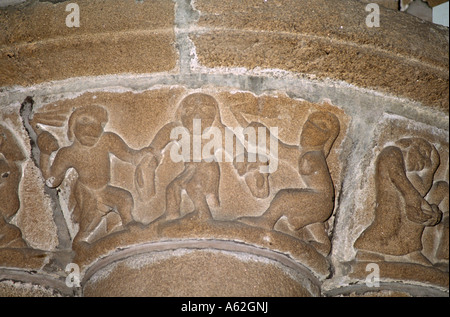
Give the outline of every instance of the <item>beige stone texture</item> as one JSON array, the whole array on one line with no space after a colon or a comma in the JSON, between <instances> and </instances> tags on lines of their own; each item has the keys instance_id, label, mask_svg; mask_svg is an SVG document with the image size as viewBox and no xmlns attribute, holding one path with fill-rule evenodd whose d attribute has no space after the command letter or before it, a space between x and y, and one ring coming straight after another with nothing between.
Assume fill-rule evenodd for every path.
<instances>
[{"instance_id":1,"label":"beige stone texture","mask_svg":"<svg viewBox=\"0 0 450 317\"><path fill-rule=\"evenodd\" d=\"M73 248L77 251L75 262L82 266L89 265L97 258L120 247L141 243L171 239L210 239L235 240L288 253L322 279L329 275L329 264L325 258L329 251L319 251L312 245L298 239L289 227L289 215L285 213L278 215L271 227L264 228L238 221L240 217L258 217L272 207L275 196L289 188L298 188L294 195L305 195L309 185L298 172L299 161L308 148L320 148L322 140L304 132L312 114L328 113L336 120L338 129L335 138L327 146L327 174L333 182L331 207L324 207L323 235L328 235L333 229L334 201L339 195L339 186L342 176L342 167L339 163L339 148L345 138L349 119L341 109L328 104L316 104L290 98L282 93L266 94L259 96L249 92L209 89L191 91L183 87L172 87L145 91L141 93L126 93L98 92L86 93L76 98L62 100L35 108L31 124L41 137L38 143L41 150L41 167L48 155L45 148L63 148L60 153L75 148L70 138L70 131L74 131L73 121L74 113L92 103L106 110L105 131L124 141L124 146L137 155L138 159L126 158L118 152L103 166L97 164L103 160L101 152L86 153L78 158L77 154L66 158L67 163L59 163L60 159L55 156L52 169L59 169L55 165L68 166L53 176L60 179L72 167L75 171L75 178L66 177L59 187L64 194L60 199L68 226L72 228ZM218 112L213 125L221 131L221 147L225 149L225 129L245 128L254 121L267 127L280 127L278 134L278 168L267 178L268 194L257 198L252 192L247 179L243 178L230 160L220 152L219 173L217 181L209 186L216 186L220 205L208 200L211 217L207 219L199 218L192 213L199 205L187 186L182 184L184 192L179 214L170 220L166 198L171 187L184 171L183 163L173 163L170 154L170 144L162 146L160 163L155 170L154 194L146 197L146 178L151 168L142 169L141 150L156 142L166 126L181 119L177 117L184 100L197 95L210 96L217 102ZM76 209L89 198L77 199L78 182L94 187L92 180L97 181L100 175L108 175L107 186L129 200L122 208L130 209L133 223L126 225L123 214L113 212L102 217L87 230ZM102 172L92 171L84 177L92 177L80 181L80 177L88 167L85 161L87 155L92 160L94 169ZM144 186L141 190L136 180L136 173L144 171ZM98 193L97 199L108 205L107 194ZM292 201L294 214L296 201L282 198L281 206ZM204 182L212 175L204 176L199 175L199 182ZM202 172L202 164L197 169ZM309 198L304 197L306 205ZM308 223L315 223L319 218ZM49 180L50 174L44 177Z\"/></svg>"},{"instance_id":2,"label":"beige stone texture","mask_svg":"<svg viewBox=\"0 0 450 317\"><path fill-rule=\"evenodd\" d=\"M405 292L385 291L379 291L377 292L366 292L362 294L358 293L353 293L348 295L348 297L374 297L379 297L398 298L404 298L411 297L411 295Z\"/></svg>"},{"instance_id":3,"label":"beige stone texture","mask_svg":"<svg viewBox=\"0 0 450 317\"><path fill-rule=\"evenodd\" d=\"M43 194L44 189L43 183L43 179L38 168L31 161L27 161L24 167L23 178L19 189L22 195L21 200L21 208L17 214L15 222L21 229L24 239L28 242L29 246L35 249L54 251L59 243L57 235L57 229L53 219L51 206L52 206L51 198L47 195ZM40 184L40 186L35 185Z\"/></svg>"},{"instance_id":4,"label":"beige stone texture","mask_svg":"<svg viewBox=\"0 0 450 317\"><path fill-rule=\"evenodd\" d=\"M380 265L380 278L389 280L401 279L437 285L448 289L448 251L448 213L448 185L449 179L448 132L425 125L397 116L385 115L378 124L374 146L370 159L360 163L362 179L359 190L354 192L354 213L345 222L346 237L338 235L346 240L335 253L342 253L344 249L354 248L353 252L347 252L347 261L353 256L362 262L353 263L354 270L350 276L362 278L367 276L365 269L370 262Z\"/></svg>"},{"instance_id":5,"label":"beige stone texture","mask_svg":"<svg viewBox=\"0 0 450 317\"><path fill-rule=\"evenodd\" d=\"M380 4L380 27L367 26L366 0L277 0L221 1L215 0L75 1L80 9L80 27L66 26L68 1L12 0L0 6L0 296L229 296L346 297L449 296L449 150L448 29L400 12L397 0L372 1ZM367 286L367 278L379 274L379 288Z\"/></svg>"},{"instance_id":6,"label":"beige stone texture","mask_svg":"<svg viewBox=\"0 0 450 317\"><path fill-rule=\"evenodd\" d=\"M83 0L77 2L80 12L80 27L66 27L66 18L71 12L66 10L67 2L53 4L49 2L31 1L21 5L3 8L0 12L1 33L0 38L0 86L21 85L27 86L48 81L83 76L92 76L122 73L149 73L169 71L175 69L178 58L174 48L174 3L170 1L158 0L139 2L132 0L111 3L107 1L96 2Z\"/></svg>"},{"instance_id":7,"label":"beige stone texture","mask_svg":"<svg viewBox=\"0 0 450 317\"><path fill-rule=\"evenodd\" d=\"M22 126L22 122L17 112L12 108L5 107L0 113L0 155L1 176L0 187L1 191L0 202L0 225L2 234L0 236L0 266L35 269L43 266L48 257L49 251L55 251L58 245L57 227L54 222L51 199L44 193L44 182L40 171L26 153L31 150L28 137Z\"/></svg>"},{"instance_id":8,"label":"beige stone texture","mask_svg":"<svg viewBox=\"0 0 450 317\"><path fill-rule=\"evenodd\" d=\"M33 297L61 297L62 295L56 290L46 288L39 285L33 285L30 283L23 283L11 281L0 281L0 297L22 297L26 298Z\"/></svg>"},{"instance_id":9,"label":"beige stone texture","mask_svg":"<svg viewBox=\"0 0 450 317\"><path fill-rule=\"evenodd\" d=\"M414 17L403 15L381 8L380 27L368 28L365 23L368 14L365 10L365 5L351 0L337 1L244 1L204 1L197 0L194 4L200 15L197 25L202 28L202 32L192 34L191 38L194 43L199 65L211 68L279 69L321 78L329 78L419 101L433 107L448 111L448 42L445 30L434 25L425 23L417 23Z\"/></svg>"},{"instance_id":10,"label":"beige stone texture","mask_svg":"<svg viewBox=\"0 0 450 317\"><path fill-rule=\"evenodd\" d=\"M6 248L0 249L0 267L8 267L19 268L29 270L34 270L42 268L48 260L49 254L46 252L29 248L25 245L21 244L22 245L13 245Z\"/></svg>"},{"instance_id":11,"label":"beige stone texture","mask_svg":"<svg viewBox=\"0 0 450 317\"><path fill-rule=\"evenodd\" d=\"M172 252L138 256L119 261L100 270L85 283L84 295L88 297L94 296L119 297L192 297L304 297L316 296L317 289L308 285L302 285L302 277L297 273L262 258L247 256L212 250L193 251L183 250L176 250ZM128 284L129 280L133 280L134 284Z\"/></svg>"},{"instance_id":12,"label":"beige stone texture","mask_svg":"<svg viewBox=\"0 0 450 317\"><path fill-rule=\"evenodd\" d=\"M432 285L448 289L449 285L449 277L448 272L437 270L430 267L408 263L376 262L379 263L380 275L380 279L385 280L406 280L418 282L424 284ZM361 262L363 261L353 264L352 271L348 276L364 281L367 277L368 273L366 270L367 265L374 262Z\"/></svg>"},{"instance_id":13,"label":"beige stone texture","mask_svg":"<svg viewBox=\"0 0 450 317\"><path fill-rule=\"evenodd\" d=\"M360 0L362 2L366 4L373 3L375 3L385 7L392 10L399 10L400 7L399 0Z\"/></svg>"}]
</instances>

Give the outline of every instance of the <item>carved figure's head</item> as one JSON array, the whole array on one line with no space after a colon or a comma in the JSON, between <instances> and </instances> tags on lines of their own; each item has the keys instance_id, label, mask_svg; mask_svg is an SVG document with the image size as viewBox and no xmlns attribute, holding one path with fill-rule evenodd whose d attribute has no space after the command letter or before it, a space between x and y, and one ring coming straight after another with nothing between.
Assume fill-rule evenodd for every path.
<instances>
[{"instance_id":1,"label":"carved figure's head","mask_svg":"<svg viewBox=\"0 0 450 317\"><path fill-rule=\"evenodd\" d=\"M408 172L419 172L436 164L437 162L432 161L438 159L438 156L432 154L437 150L429 142L424 139L420 138L405 138L398 141L397 143L402 149L404 153L405 157L405 167Z\"/></svg>"},{"instance_id":2,"label":"carved figure's head","mask_svg":"<svg viewBox=\"0 0 450 317\"><path fill-rule=\"evenodd\" d=\"M408 173L415 174L420 177L412 177L408 176L408 178L413 185L423 197L430 190L433 184L433 176L440 164L440 157L438 152L434 146L426 140L421 138L405 138L396 142L396 143L402 151L404 158L405 168ZM417 183L419 179L421 179L420 183Z\"/></svg>"},{"instance_id":3,"label":"carved figure's head","mask_svg":"<svg viewBox=\"0 0 450 317\"><path fill-rule=\"evenodd\" d=\"M91 105L78 108L73 112L69 119L68 130L68 137L70 141L78 140L82 145L91 147L97 143L104 131L104 127L108 121L108 113L103 107L95 105Z\"/></svg>"},{"instance_id":4,"label":"carved figure's head","mask_svg":"<svg viewBox=\"0 0 450 317\"><path fill-rule=\"evenodd\" d=\"M327 112L313 112L308 118L303 127L300 138L300 145L304 148L318 149L322 149L327 156L333 144L340 132L340 124L338 118L334 114Z\"/></svg>"},{"instance_id":5,"label":"carved figure's head","mask_svg":"<svg viewBox=\"0 0 450 317\"><path fill-rule=\"evenodd\" d=\"M184 98L181 103L178 111L179 117L184 127L189 130L192 135L193 133L193 125L194 119L200 119L203 129L206 128L212 127L213 124L216 118L219 114L218 104L215 98L209 95L201 93L193 93Z\"/></svg>"}]
</instances>

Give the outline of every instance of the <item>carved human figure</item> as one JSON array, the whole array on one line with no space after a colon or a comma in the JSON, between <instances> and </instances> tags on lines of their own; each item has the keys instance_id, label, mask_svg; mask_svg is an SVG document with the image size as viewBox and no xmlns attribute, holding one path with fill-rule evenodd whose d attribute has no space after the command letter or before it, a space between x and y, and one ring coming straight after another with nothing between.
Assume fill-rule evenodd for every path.
<instances>
[{"instance_id":1,"label":"carved human figure","mask_svg":"<svg viewBox=\"0 0 450 317\"><path fill-rule=\"evenodd\" d=\"M103 218L112 212L116 213L120 216L122 228L133 222L132 213L134 202L131 192L111 185L111 172L110 153L122 160L136 165L149 150L144 149L139 151L130 148L120 136L114 133L104 131L104 127L108 121L108 113L102 106L88 105L76 109L71 115L68 122L68 131L67 135L72 144L66 147L59 149L57 141L51 134L45 131L39 134L37 143L41 152L40 159L40 166L48 185L53 188L60 186L68 169L74 168L78 174L73 193L77 205L73 214L74 220L79 223L79 231L73 242L91 242L90 237ZM50 155L57 150L53 163L50 162ZM116 223L108 223L108 228L121 226Z\"/></svg>"},{"instance_id":2,"label":"carved human figure","mask_svg":"<svg viewBox=\"0 0 450 317\"><path fill-rule=\"evenodd\" d=\"M201 161L194 161L193 156L194 151L190 151L190 156L188 160L183 161L184 169L166 188L166 210L163 216L166 220L173 220L181 217L180 209L182 192L185 191L194 204L194 212L190 215L200 218L208 219L212 217L208 201L215 206L220 206L219 196L220 166L214 158L215 153L208 153L211 159L207 161L202 157ZM193 143L193 138L201 139L202 144L207 141L199 135L203 132L194 128L194 120L200 120L202 128L206 128L216 126L223 129L217 101L212 96L201 93L193 93L184 98L181 102L177 112L177 120L169 123L160 129L149 146L152 150L158 162L156 165L147 161L139 165L136 170L137 178L142 180L136 185L139 187L151 185L152 179L154 172L150 171L160 164L162 154L164 149L169 143L175 141L170 137L175 128L182 128L186 129Z\"/></svg>"},{"instance_id":3,"label":"carved human figure","mask_svg":"<svg viewBox=\"0 0 450 317\"><path fill-rule=\"evenodd\" d=\"M242 217L237 220L247 224L272 230L281 217L286 217L292 235L310 243L323 255L327 255L330 251L331 245L330 240L326 232L325 223L331 216L334 208L334 187L326 160L333 144L340 132L340 123L336 116L328 112L315 112L310 115L305 123L300 136L300 145L303 152L299 160L298 171L307 187L282 189L276 194L269 207L260 217Z\"/></svg>"},{"instance_id":4,"label":"carved human figure","mask_svg":"<svg viewBox=\"0 0 450 317\"><path fill-rule=\"evenodd\" d=\"M422 234L425 227L434 226L440 222L442 213L435 204L428 203L424 198L432 187L434 175L440 163L438 153L434 146L422 138L406 138L399 141L394 145L384 148L377 158L375 179L376 201L375 218L372 224L366 229L355 243L355 247L359 250L359 256L367 256L367 252L374 252L382 255L399 256L408 261L425 265L431 264L422 254Z\"/></svg>"},{"instance_id":5,"label":"carved human figure","mask_svg":"<svg viewBox=\"0 0 450 317\"><path fill-rule=\"evenodd\" d=\"M0 247L16 248L27 247L26 243L22 238L22 234L19 228L9 223L9 222L18 211L20 207L19 192L19 185L21 177L21 163L25 160L25 156L12 132L4 126L0 125Z\"/></svg>"}]
</instances>

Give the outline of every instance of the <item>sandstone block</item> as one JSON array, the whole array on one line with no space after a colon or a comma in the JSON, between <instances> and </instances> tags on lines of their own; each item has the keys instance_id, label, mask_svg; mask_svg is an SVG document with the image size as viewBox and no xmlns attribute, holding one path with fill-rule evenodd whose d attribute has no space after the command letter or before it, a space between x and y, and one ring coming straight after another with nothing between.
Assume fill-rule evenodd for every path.
<instances>
[{"instance_id":1,"label":"sandstone block","mask_svg":"<svg viewBox=\"0 0 450 317\"><path fill-rule=\"evenodd\" d=\"M80 23L80 27L68 27L65 20L72 10L66 11L67 2L56 3L33 1L17 6L3 8L0 12L1 33L0 38L0 86L23 85L27 86L38 83L75 77L104 75L122 73L151 73L175 70L178 58L174 48L174 33L173 29L174 3L160 0L138 2L130 0L119 3L107 2L78 1Z\"/></svg>"}]
</instances>

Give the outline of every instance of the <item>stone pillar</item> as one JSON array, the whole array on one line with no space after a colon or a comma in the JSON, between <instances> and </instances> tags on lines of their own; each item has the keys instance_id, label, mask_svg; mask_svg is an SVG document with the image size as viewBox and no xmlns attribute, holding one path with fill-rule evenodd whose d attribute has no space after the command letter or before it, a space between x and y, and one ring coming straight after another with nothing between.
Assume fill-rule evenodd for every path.
<instances>
[{"instance_id":1,"label":"stone pillar","mask_svg":"<svg viewBox=\"0 0 450 317\"><path fill-rule=\"evenodd\" d=\"M367 10L367 4L357 0L227 1L218 0L74 1L40 2L32 0L0 8L0 296L276 296L303 297L368 296L448 296L448 210L449 154L448 29L381 6L378 12ZM379 25L367 23L379 18Z\"/></svg>"}]
</instances>

